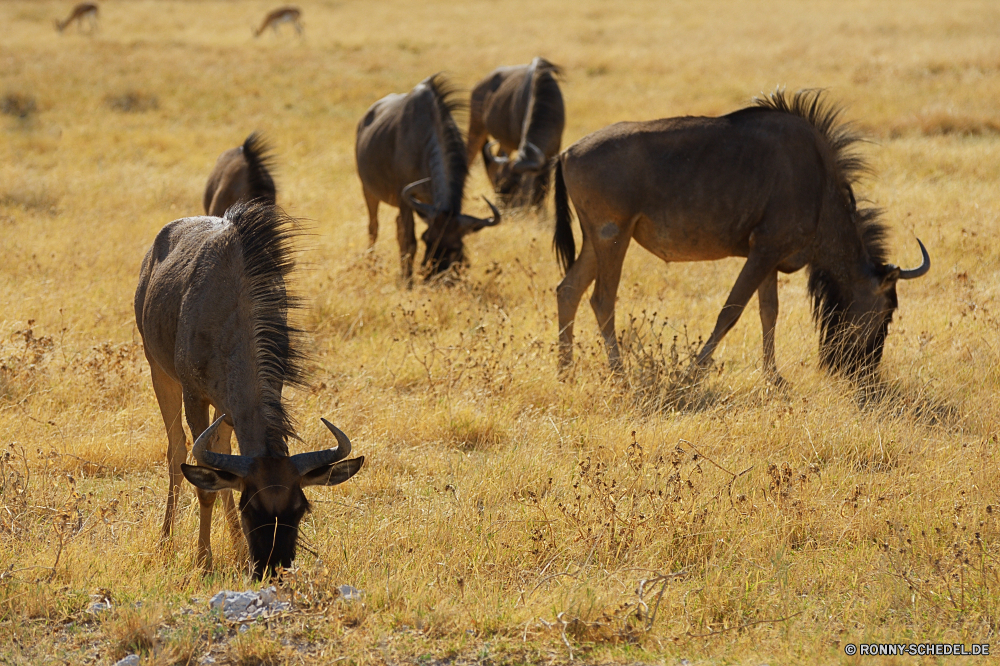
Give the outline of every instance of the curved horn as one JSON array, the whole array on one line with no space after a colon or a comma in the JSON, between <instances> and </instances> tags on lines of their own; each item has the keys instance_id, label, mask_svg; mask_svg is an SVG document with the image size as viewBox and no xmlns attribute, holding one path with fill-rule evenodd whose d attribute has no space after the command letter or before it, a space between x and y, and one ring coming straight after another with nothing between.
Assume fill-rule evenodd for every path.
<instances>
[{"instance_id":1,"label":"curved horn","mask_svg":"<svg viewBox=\"0 0 1000 666\"><path fill-rule=\"evenodd\" d=\"M523 150L519 150L518 160L512 166L512 170L516 173L520 173L537 171L543 169L546 163L544 153L534 144L526 140Z\"/></svg>"},{"instance_id":2,"label":"curved horn","mask_svg":"<svg viewBox=\"0 0 1000 666\"><path fill-rule=\"evenodd\" d=\"M498 152L495 156L491 149L499 143L495 140L493 140L484 145L483 150L483 159L496 164L504 164L510 161L510 159L502 148Z\"/></svg>"},{"instance_id":3,"label":"curved horn","mask_svg":"<svg viewBox=\"0 0 1000 666\"><path fill-rule=\"evenodd\" d=\"M929 254L920 239L918 237L917 241L920 247L922 254L922 262L920 266L910 269L901 269L899 275L899 279L904 280L917 278L926 274L929 270L931 265Z\"/></svg>"},{"instance_id":4,"label":"curved horn","mask_svg":"<svg viewBox=\"0 0 1000 666\"><path fill-rule=\"evenodd\" d=\"M204 466L231 473L243 478L248 474L252 460L243 456L218 453L208 449L208 445L221 424L226 415L222 413L196 440L192 449L192 455L200 466Z\"/></svg>"},{"instance_id":5,"label":"curved horn","mask_svg":"<svg viewBox=\"0 0 1000 666\"><path fill-rule=\"evenodd\" d=\"M328 449L303 453L292 456L291 460L300 476L304 475L320 467L334 463L344 459L350 454L352 447L349 438L340 430L324 418L320 418L322 422L333 434L337 440L339 446L335 449Z\"/></svg>"},{"instance_id":6,"label":"curved horn","mask_svg":"<svg viewBox=\"0 0 1000 666\"><path fill-rule=\"evenodd\" d=\"M498 162L492 151L492 147L496 145L498 141L490 141L484 144L481 150L481 153L484 161L487 165L494 164Z\"/></svg>"},{"instance_id":7,"label":"curved horn","mask_svg":"<svg viewBox=\"0 0 1000 666\"><path fill-rule=\"evenodd\" d=\"M495 205L483 196L483 199L491 209L492 217L488 219L477 218L473 216L463 214L459 216L459 224L463 232L467 233L480 230L485 227L496 226L501 222L502 217Z\"/></svg>"},{"instance_id":8,"label":"curved horn","mask_svg":"<svg viewBox=\"0 0 1000 666\"><path fill-rule=\"evenodd\" d=\"M419 201L410 193L413 189L431 181L431 178L423 178L404 187L401 193L402 198L406 201L409 206L425 217L434 217L436 214L436 209L432 206Z\"/></svg>"}]
</instances>

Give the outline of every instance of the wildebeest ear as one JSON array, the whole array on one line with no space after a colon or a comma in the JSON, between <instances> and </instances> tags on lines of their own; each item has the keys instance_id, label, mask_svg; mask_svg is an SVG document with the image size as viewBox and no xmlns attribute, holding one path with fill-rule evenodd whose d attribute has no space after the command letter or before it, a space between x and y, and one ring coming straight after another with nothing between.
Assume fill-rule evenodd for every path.
<instances>
[{"instance_id":1,"label":"wildebeest ear","mask_svg":"<svg viewBox=\"0 0 1000 666\"><path fill-rule=\"evenodd\" d=\"M237 475L227 472L206 467L182 464L181 469L186 479L197 487L207 491L218 491L227 489L241 491L243 487L243 480Z\"/></svg>"},{"instance_id":2,"label":"wildebeest ear","mask_svg":"<svg viewBox=\"0 0 1000 666\"><path fill-rule=\"evenodd\" d=\"M302 476L300 484L303 487L314 485L322 485L331 486L339 484L349 479L360 470L364 462L364 455L360 457L322 466Z\"/></svg>"},{"instance_id":3,"label":"wildebeest ear","mask_svg":"<svg viewBox=\"0 0 1000 666\"><path fill-rule=\"evenodd\" d=\"M901 273L901 269L895 265L889 264L885 266L885 272L881 280L881 290L886 291L891 288L894 287L900 278Z\"/></svg>"}]
</instances>

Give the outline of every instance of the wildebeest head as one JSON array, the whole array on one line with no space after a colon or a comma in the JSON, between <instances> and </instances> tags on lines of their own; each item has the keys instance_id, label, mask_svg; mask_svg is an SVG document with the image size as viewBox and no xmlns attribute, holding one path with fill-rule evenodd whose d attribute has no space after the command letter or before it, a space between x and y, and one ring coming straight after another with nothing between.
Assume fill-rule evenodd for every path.
<instances>
[{"instance_id":1,"label":"wildebeest head","mask_svg":"<svg viewBox=\"0 0 1000 666\"><path fill-rule=\"evenodd\" d=\"M499 142L491 141L483 146L482 155L486 167L487 173L496 193L504 200L508 199L521 189L522 181L526 181L532 176L548 168L544 153L530 141L525 142L523 149L519 149L517 158L512 161L502 148L498 149L497 154L493 155L493 147Z\"/></svg>"},{"instance_id":2,"label":"wildebeest head","mask_svg":"<svg viewBox=\"0 0 1000 666\"><path fill-rule=\"evenodd\" d=\"M239 506L242 528L247 541L255 578L260 578L277 567L289 567L295 557L300 520L311 507L302 489L312 485L336 485L349 479L361 469L365 458L345 459L351 451L351 443L345 434L326 420L321 419L338 441L338 448L303 453L288 457L256 457L222 454L208 450L208 444L225 415L220 417L195 442L192 452L199 466L182 465L182 473L194 485L207 491L232 490L241 492Z\"/></svg>"},{"instance_id":3,"label":"wildebeest head","mask_svg":"<svg viewBox=\"0 0 1000 666\"><path fill-rule=\"evenodd\" d=\"M917 239L923 256L921 265L912 269L902 269L890 263L867 263L855 276L837 275L829 269L814 267L809 275L809 290L813 297L815 318L820 328L820 356L822 365L830 370L842 373L853 380L865 379L875 373L881 361L889 325L898 306L896 287L899 280L914 279L927 273L930 268L930 259L926 247Z\"/></svg>"},{"instance_id":4,"label":"wildebeest head","mask_svg":"<svg viewBox=\"0 0 1000 666\"><path fill-rule=\"evenodd\" d=\"M426 247L423 264L429 275L434 275L446 271L454 264L464 263L464 236L490 226L495 226L501 222L501 214L491 202L484 198L492 213L492 217L484 219L447 209L441 209L421 201L414 196L414 190L430 182L428 177L409 184L402 191L402 196L408 205L426 220L428 227L421 237Z\"/></svg>"}]
</instances>

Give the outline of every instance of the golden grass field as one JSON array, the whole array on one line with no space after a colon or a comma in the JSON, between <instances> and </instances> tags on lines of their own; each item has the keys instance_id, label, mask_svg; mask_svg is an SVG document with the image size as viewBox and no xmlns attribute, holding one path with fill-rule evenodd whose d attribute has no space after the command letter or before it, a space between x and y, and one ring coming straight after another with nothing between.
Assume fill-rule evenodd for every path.
<instances>
[{"instance_id":1,"label":"golden grass field","mask_svg":"<svg viewBox=\"0 0 1000 666\"><path fill-rule=\"evenodd\" d=\"M71 2L0 2L0 9L0 373L0 662L14 664L108 664L137 651L147 664L217 664L683 663L873 663L873 657L845 657L847 642L1000 643L1000 474L998 450L1000 219L1000 5L986 0L881 2L866 0L708 2L507 0L503 2L302 1L304 41L287 27L254 41L249 31L272 3L107 1L96 35L53 31ZM874 174L857 192L885 209L896 263L918 264L917 235L933 256L930 275L901 285L883 364L884 388L874 399L820 370L803 273L781 277L777 361L790 386L776 391L763 380L756 298L716 354L716 366L699 385L685 385L682 372L699 337L708 336L741 263L664 264L636 246L629 255L619 293L618 326L627 343L627 383L613 383L588 303L581 305L576 370L561 384L555 370L557 264L551 251L552 213L509 218L466 243L471 264L456 285L401 286L393 209L381 208L382 233L373 253L367 253L367 220L353 157L355 124L372 102L443 69L465 90L498 65L527 62L537 54L563 65L568 122L563 146L616 120L729 112L776 88L824 87L874 139L865 149ZM132 296L141 260L161 225L201 211L202 188L217 156L258 128L277 152L278 203L308 227L298 280L313 357L311 390L287 393L304 440L294 451L333 444L318 418L324 415L348 433L367 465L350 483L309 492L314 508L301 529L309 548L279 585L298 610L242 632L207 614L207 599L220 589L255 589L216 511L215 573L206 577L194 565L198 505L188 484L173 541L158 542L166 494L165 436L134 322ZM467 188L468 212L484 215L487 184L478 160ZM366 591L363 602L339 601L334 588L346 583ZM111 599L112 610L95 616L85 612L95 598ZM880 658L878 664L916 663L916 658Z\"/></svg>"}]
</instances>

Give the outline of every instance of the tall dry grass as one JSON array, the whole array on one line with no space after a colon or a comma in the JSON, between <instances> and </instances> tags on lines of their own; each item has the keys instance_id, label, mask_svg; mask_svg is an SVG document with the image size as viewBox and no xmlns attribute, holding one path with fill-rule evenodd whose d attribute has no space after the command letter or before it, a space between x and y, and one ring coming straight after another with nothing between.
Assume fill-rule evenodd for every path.
<instances>
[{"instance_id":1,"label":"tall dry grass","mask_svg":"<svg viewBox=\"0 0 1000 666\"><path fill-rule=\"evenodd\" d=\"M633 2L303 2L306 38L248 35L268 3L107 1L97 35L55 34L50 21L69 10L62 2L0 3L0 249L0 655L8 663L104 661L138 649L153 663L195 663L207 653L224 663L422 662L430 660L839 663L845 643L900 641L995 642L998 611L997 308L1000 50L994 37L1000 8L989 2ZM556 268L549 215L513 217L469 240L470 266L455 286L400 286L392 211L382 208L382 237L372 253L353 158L354 125L371 102L443 69L466 88L499 64L525 62L539 53L564 66L568 123L564 145L615 120L728 112L777 87L825 87L876 140L867 150L876 175L858 192L885 208L899 264L919 261L914 234L926 242L935 264L927 278L899 285L900 307L886 347L884 391L867 397L819 370L803 275L781 277L778 362L791 387L775 391L760 376L760 329L752 306L716 354L716 370L696 383L682 372L689 353L710 329L739 268L739 261L667 266L635 247L627 259L617 310L630 370L624 386L610 382L593 317L582 305L576 372L563 384L554 375ZM164 546L157 541L166 492L165 439L133 321L131 302L139 261L162 224L200 211L202 187L216 157L255 129L266 132L278 152L279 203L311 228L297 286L307 299L314 365L311 391L289 394L307 448L329 444L320 415L342 427L368 461L358 477L334 490L314 490L298 569L282 584L302 612L241 634L204 614L216 590L251 585L223 528L216 531L216 573L205 578L193 565L196 506L186 488L176 537ZM344 582L366 591L364 603L344 604L333 590ZM472 212L487 184L477 163L467 191ZM104 616L85 612L98 597L113 604Z\"/></svg>"}]
</instances>

